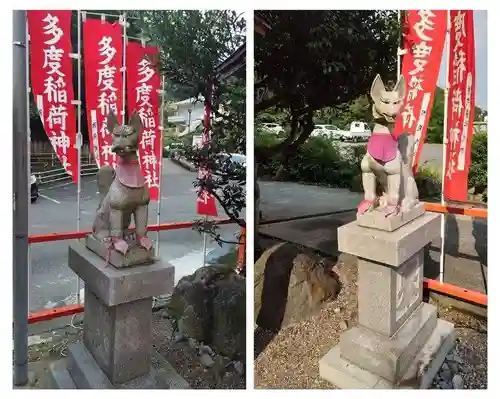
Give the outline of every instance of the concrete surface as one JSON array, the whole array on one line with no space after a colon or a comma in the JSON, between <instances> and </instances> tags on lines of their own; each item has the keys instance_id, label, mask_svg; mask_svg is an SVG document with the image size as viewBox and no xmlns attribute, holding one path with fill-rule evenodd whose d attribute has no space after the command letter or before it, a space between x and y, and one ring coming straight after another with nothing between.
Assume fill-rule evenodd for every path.
<instances>
[{"instance_id":1,"label":"concrete surface","mask_svg":"<svg viewBox=\"0 0 500 399\"><path fill-rule=\"evenodd\" d=\"M31 274L30 279L30 312L76 303L77 281L76 276L68 267L68 247L74 240L62 241L30 245ZM30 228L29 235L46 234L52 232L61 232L76 231L77 206L76 201L77 188L75 184L68 184L63 186L40 189L41 196L38 201L30 206L29 216ZM163 166L161 215L160 222L191 221L200 219L196 213L196 191L192 184L196 177L195 173L189 172L165 159ZM176 267L175 278L176 283L183 275L190 274L200 267L203 261L203 236L191 229L161 232L159 236L160 258ZM97 185L93 177L82 179L81 190L81 229L91 229L94 215L98 205ZM209 258L222 255L234 246L228 245L220 249L217 243L209 240L206 251L210 252ZM234 241L239 228L234 225L221 226L219 232L225 240ZM149 224L157 223L157 205L153 201L150 206L149 217ZM156 245L157 233L153 231L150 235ZM219 208L219 216L224 217L225 213ZM83 285L79 289L83 298Z\"/></svg>"},{"instance_id":2,"label":"concrete surface","mask_svg":"<svg viewBox=\"0 0 500 399\"><path fill-rule=\"evenodd\" d=\"M289 182L283 182L261 181L259 183L261 199L260 210L262 211L264 220L284 219L289 218L321 213L350 210L356 208L359 202L363 199L363 195L359 193L354 193L344 189L332 188L328 188Z\"/></svg>"}]
</instances>

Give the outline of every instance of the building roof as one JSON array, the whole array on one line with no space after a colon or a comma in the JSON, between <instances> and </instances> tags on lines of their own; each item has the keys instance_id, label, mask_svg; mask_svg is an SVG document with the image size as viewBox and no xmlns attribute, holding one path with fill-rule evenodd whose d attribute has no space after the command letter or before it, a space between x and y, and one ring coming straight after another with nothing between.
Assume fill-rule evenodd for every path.
<instances>
[{"instance_id":1,"label":"building roof","mask_svg":"<svg viewBox=\"0 0 500 399\"><path fill-rule=\"evenodd\" d=\"M218 79L223 80L235 75L242 73L241 70L243 69L244 74L244 68L246 64L246 44L242 44L236 51L220 64L216 67L215 71L217 75Z\"/></svg>"},{"instance_id":2,"label":"building roof","mask_svg":"<svg viewBox=\"0 0 500 399\"><path fill-rule=\"evenodd\" d=\"M260 34L265 36L266 31L271 30L271 25L262 12L258 11L254 11L254 23L255 31Z\"/></svg>"}]
</instances>

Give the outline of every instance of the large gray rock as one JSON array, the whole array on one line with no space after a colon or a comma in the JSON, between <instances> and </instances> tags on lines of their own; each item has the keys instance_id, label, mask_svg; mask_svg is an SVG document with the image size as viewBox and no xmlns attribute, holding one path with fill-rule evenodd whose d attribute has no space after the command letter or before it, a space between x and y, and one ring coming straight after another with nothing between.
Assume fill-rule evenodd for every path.
<instances>
[{"instance_id":1,"label":"large gray rock","mask_svg":"<svg viewBox=\"0 0 500 399\"><path fill-rule=\"evenodd\" d=\"M246 349L246 292L245 281L242 277L229 281L221 281L217 287L217 292L212 303L213 313L213 332L212 343L214 350L218 353L233 359L242 358Z\"/></svg>"},{"instance_id":2,"label":"large gray rock","mask_svg":"<svg viewBox=\"0 0 500 399\"><path fill-rule=\"evenodd\" d=\"M317 313L327 302L335 299L339 294L341 287L338 276L332 270L333 264L329 263L325 264L318 258L302 253L297 246L287 243L281 243L270 248L258 259L254 266L254 290L255 296L254 301L255 321L257 325L265 329L275 331L281 328L308 318Z\"/></svg>"},{"instance_id":3,"label":"large gray rock","mask_svg":"<svg viewBox=\"0 0 500 399\"><path fill-rule=\"evenodd\" d=\"M173 319L179 333L185 337L189 337L209 345L219 354L235 359L244 358L246 341L245 334L245 317L246 301L245 279L237 274L229 266L207 266L199 269L191 275L183 277L176 286L167 307L167 312Z\"/></svg>"}]
</instances>

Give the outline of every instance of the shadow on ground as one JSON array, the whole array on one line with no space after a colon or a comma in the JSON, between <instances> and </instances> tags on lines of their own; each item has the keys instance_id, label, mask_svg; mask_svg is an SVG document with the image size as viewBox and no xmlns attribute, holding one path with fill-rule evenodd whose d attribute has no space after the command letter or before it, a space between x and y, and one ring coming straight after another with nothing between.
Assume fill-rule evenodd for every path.
<instances>
[{"instance_id":1,"label":"shadow on ground","mask_svg":"<svg viewBox=\"0 0 500 399\"><path fill-rule=\"evenodd\" d=\"M262 247L266 253L256 263L254 270L255 281L254 286L255 297L254 301L255 319L257 327L255 331L254 358L258 357L281 329L309 318L320 311L326 304L336 299L342 288L342 280L336 267L337 256L324 257L314 251L292 243L283 243L278 246L276 240L263 237L259 240ZM272 247L272 251L266 251Z\"/></svg>"},{"instance_id":2,"label":"shadow on ground","mask_svg":"<svg viewBox=\"0 0 500 399\"><path fill-rule=\"evenodd\" d=\"M446 232L444 268L444 281L451 284L454 284L485 293L487 294L487 220L477 218L465 219L460 219L453 215L446 216ZM441 239L440 237L432 241L426 248L424 262L424 272L426 278L438 279L440 274L440 261Z\"/></svg>"}]
</instances>

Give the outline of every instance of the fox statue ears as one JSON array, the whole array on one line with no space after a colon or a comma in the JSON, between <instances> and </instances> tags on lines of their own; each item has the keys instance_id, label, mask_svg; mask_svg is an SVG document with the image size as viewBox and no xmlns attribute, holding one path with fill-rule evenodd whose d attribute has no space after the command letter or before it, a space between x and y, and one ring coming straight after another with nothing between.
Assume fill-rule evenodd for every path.
<instances>
[{"instance_id":1,"label":"fox statue ears","mask_svg":"<svg viewBox=\"0 0 500 399\"><path fill-rule=\"evenodd\" d=\"M370 95L373 101L376 102L381 98L382 93L386 91L385 85L380 75L377 74L371 86ZM405 79L403 75L401 75L398 80L392 91L398 93L398 97L402 100L404 99L406 92L406 84Z\"/></svg>"},{"instance_id":2,"label":"fox statue ears","mask_svg":"<svg viewBox=\"0 0 500 399\"><path fill-rule=\"evenodd\" d=\"M141 133L143 129L143 125L140 117L137 111L135 110L134 110L130 117L129 122L128 124L133 128L135 132L139 134Z\"/></svg>"},{"instance_id":3,"label":"fox statue ears","mask_svg":"<svg viewBox=\"0 0 500 399\"><path fill-rule=\"evenodd\" d=\"M128 125L132 127L136 133L141 133L143 126L141 119L136 110L134 110L130 117ZM108 113L107 120L107 128L109 132L113 132L115 128L119 125L116 115L111 111Z\"/></svg>"},{"instance_id":4,"label":"fox statue ears","mask_svg":"<svg viewBox=\"0 0 500 399\"><path fill-rule=\"evenodd\" d=\"M116 116L113 112L113 111L110 110L107 116L107 124L106 124L108 132L112 133L119 124Z\"/></svg>"}]
</instances>

